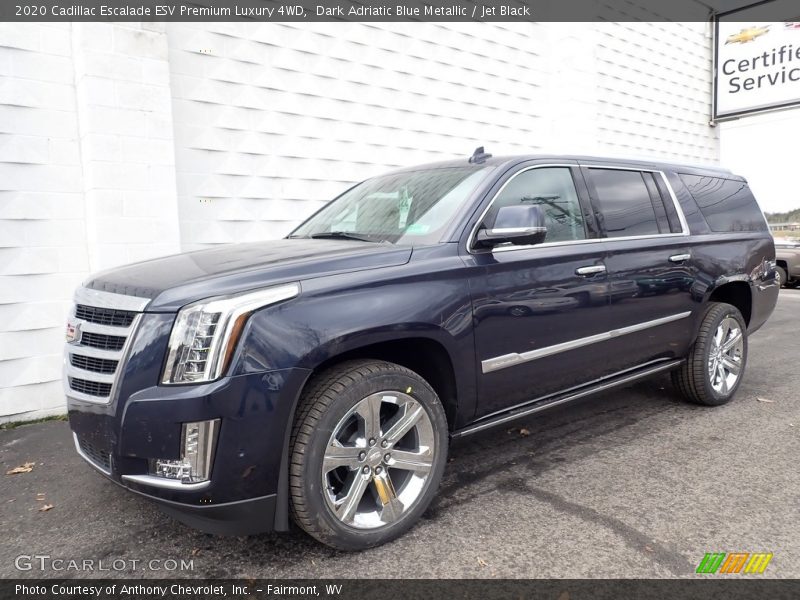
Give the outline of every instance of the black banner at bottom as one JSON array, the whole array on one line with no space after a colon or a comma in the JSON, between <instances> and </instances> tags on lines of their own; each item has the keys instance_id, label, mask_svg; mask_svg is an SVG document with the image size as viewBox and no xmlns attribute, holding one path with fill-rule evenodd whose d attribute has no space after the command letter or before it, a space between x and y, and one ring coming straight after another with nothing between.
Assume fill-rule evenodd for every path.
<instances>
[{"instance_id":1,"label":"black banner at bottom","mask_svg":"<svg viewBox=\"0 0 800 600\"><path fill-rule=\"evenodd\" d=\"M712 576L706 579L680 580L545 580L400 580L355 580L351 579L333 580L140 580L67 579L61 580L0 580L0 597L30 600L187 600L196 599L221 600L314 599L369 600L381 598L490 600L495 599L573 600L634 598L644 600L665 598L687 600L701 599L740 600L755 598L767 598L771 600L800 598L800 580L747 579Z\"/></svg>"}]
</instances>

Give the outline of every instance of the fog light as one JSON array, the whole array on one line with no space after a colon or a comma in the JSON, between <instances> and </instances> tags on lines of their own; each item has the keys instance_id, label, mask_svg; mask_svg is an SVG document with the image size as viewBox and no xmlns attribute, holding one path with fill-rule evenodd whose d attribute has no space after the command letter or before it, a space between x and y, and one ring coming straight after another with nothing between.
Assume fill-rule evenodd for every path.
<instances>
[{"instance_id":1,"label":"fog light","mask_svg":"<svg viewBox=\"0 0 800 600\"><path fill-rule=\"evenodd\" d=\"M181 456L180 460L154 459L150 461L150 474L170 479L176 479L186 483L195 483L207 481L210 477L217 431L219 426L220 419L206 421L183 423L182 430Z\"/></svg>"}]
</instances>

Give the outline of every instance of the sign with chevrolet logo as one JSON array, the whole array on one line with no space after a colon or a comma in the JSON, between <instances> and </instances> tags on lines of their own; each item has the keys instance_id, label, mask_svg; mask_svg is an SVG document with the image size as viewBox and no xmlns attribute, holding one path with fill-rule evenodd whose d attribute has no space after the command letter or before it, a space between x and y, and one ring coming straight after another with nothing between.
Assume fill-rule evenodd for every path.
<instances>
[{"instance_id":1,"label":"sign with chevrolet logo","mask_svg":"<svg viewBox=\"0 0 800 600\"><path fill-rule=\"evenodd\" d=\"M718 15L715 27L714 118L723 120L758 112L788 108L800 105L800 17L795 3L784 0L774 0L759 5ZM783 21L766 20L775 17L787 19Z\"/></svg>"}]
</instances>

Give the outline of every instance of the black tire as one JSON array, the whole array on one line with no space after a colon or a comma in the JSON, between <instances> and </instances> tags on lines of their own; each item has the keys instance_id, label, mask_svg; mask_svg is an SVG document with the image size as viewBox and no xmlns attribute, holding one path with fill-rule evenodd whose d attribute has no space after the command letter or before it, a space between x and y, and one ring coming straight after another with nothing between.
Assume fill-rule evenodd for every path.
<instances>
[{"instance_id":1,"label":"black tire","mask_svg":"<svg viewBox=\"0 0 800 600\"><path fill-rule=\"evenodd\" d=\"M786 270L780 266L776 266L776 278L778 281L780 287L788 286L789 282L788 283L788 278Z\"/></svg>"},{"instance_id":2,"label":"black tire","mask_svg":"<svg viewBox=\"0 0 800 600\"><path fill-rule=\"evenodd\" d=\"M398 537L411 528L426 509L436 493L447 461L448 431L446 415L436 393L419 375L397 364L374 360L355 360L341 363L314 377L305 390L299 404L291 438L291 456L289 474L290 507L294 521L306 532L319 541L336 549L354 551L381 545ZM323 488L323 459L337 424L361 401L380 391L394 391L406 394L422 406L430 421L435 442L432 464L422 491L396 521L370 529L360 529L345 523L337 517L324 495L329 491ZM377 498L374 480L364 493L368 503L372 498L367 493ZM355 478L359 471L349 471Z\"/></svg>"},{"instance_id":3,"label":"black tire","mask_svg":"<svg viewBox=\"0 0 800 600\"><path fill-rule=\"evenodd\" d=\"M747 358L748 342L746 324L739 310L734 306L724 303L710 303L702 320L697 337L684 364L678 369L672 372L672 380L674 385L686 399L694 403L707 406L717 406L727 403L735 394L744 376ZM729 317L736 321L742 334L742 349L739 375L734 384L724 392L717 390L713 387L709 370L714 337L720 324Z\"/></svg>"}]
</instances>

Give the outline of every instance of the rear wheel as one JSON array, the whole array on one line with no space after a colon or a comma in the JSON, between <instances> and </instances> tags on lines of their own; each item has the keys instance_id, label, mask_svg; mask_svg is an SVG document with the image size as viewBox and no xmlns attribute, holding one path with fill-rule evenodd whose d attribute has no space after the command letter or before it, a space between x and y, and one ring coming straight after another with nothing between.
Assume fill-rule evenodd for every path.
<instances>
[{"instance_id":1,"label":"rear wheel","mask_svg":"<svg viewBox=\"0 0 800 600\"><path fill-rule=\"evenodd\" d=\"M779 286L786 286L788 283L788 278L786 270L780 266L776 266L776 279Z\"/></svg>"},{"instance_id":2,"label":"rear wheel","mask_svg":"<svg viewBox=\"0 0 800 600\"><path fill-rule=\"evenodd\" d=\"M342 550L360 550L388 542L411 528L434 497L445 466L448 440L447 423L443 408L434 390L416 373L393 363L361 360L345 362L318 376L304 393L293 430L290 472L290 494L293 517L300 527L321 542Z\"/></svg>"},{"instance_id":3,"label":"rear wheel","mask_svg":"<svg viewBox=\"0 0 800 600\"><path fill-rule=\"evenodd\" d=\"M739 310L734 306L724 303L711 303L706 311L696 340L684 365L672 373L673 384L689 400L700 405L715 406L727 403L733 396L740 385L746 364L748 345L746 324Z\"/></svg>"}]
</instances>

